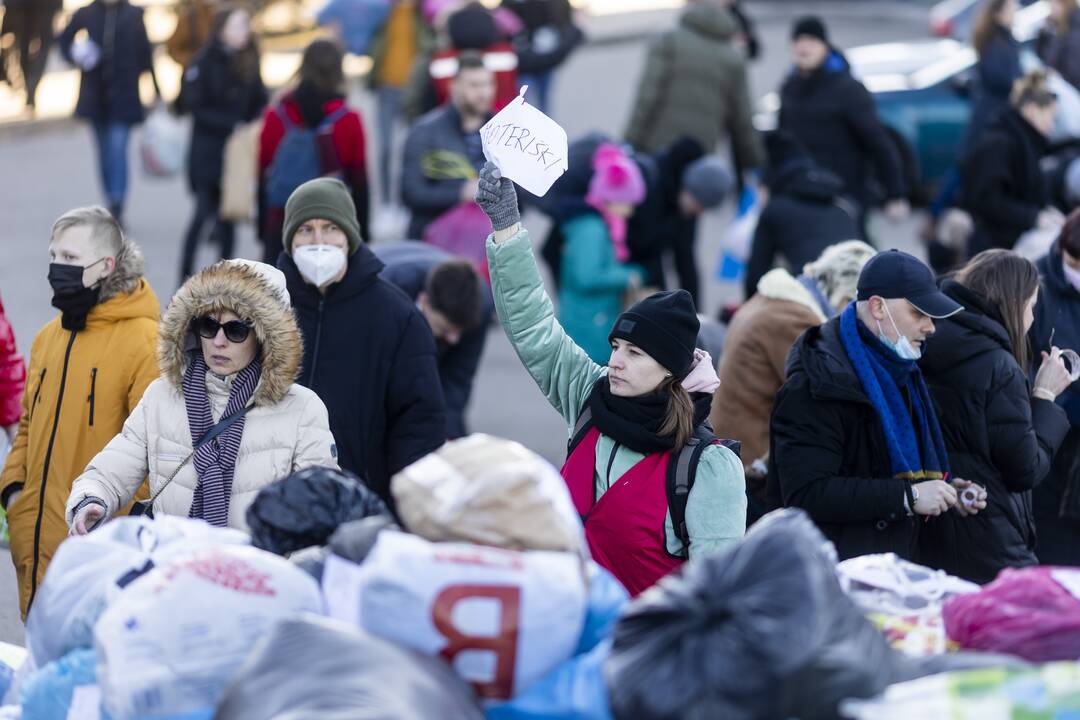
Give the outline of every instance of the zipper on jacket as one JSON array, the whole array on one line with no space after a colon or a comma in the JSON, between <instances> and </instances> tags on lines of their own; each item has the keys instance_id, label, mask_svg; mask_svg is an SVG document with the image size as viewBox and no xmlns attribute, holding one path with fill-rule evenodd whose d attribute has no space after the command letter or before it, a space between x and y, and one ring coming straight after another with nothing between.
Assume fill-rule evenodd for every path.
<instances>
[{"instance_id":1,"label":"zipper on jacket","mask_svg":"<svg viewBox=\"0 0 1080 720\"><path fill-rule=\"evenodd\" d=\"M309 369L307 388L314 390L313 386L320 348L325 301L325 296L321 296L319 300L317 315L316 329L315 338L312 351L311 366Z\"/></svg>"},{"instance_id":2,"label":"zipper on jacket","mask_svg":"<svg viewBox=\"0 0 1080 720\"><path fill-rule=\"evenodd\" d=\"M40 562L40 539L47 479L59 422L71 352L78 331L72 330L65 353L54 416L54 421L46 451L38 502L37 516L35 524L33 548L33 560L31 578L31 588L27 606L27 614L36 595L37 585L37 578Z\"/></svg>"},{"instance_id":3,"label":"zipper on jacket","mask_svg":"<svg viewBox=\"0 0 1080 720\"><path fill-rule=\"evenodd\" d=\"M47 368L43 368L39 378L39 382L35 391L34 397L28 411L28 423L32 417L39 400Z\"/></svg>"},{"instance_id":4,"label":"zipper on jacket","mask_svg":"<svg viewBox=\"0 0 1080 720\"><path fill-rule=\"evenodd\" d=\"M94 422L95 400L97 368L92 368L91 373L91 387L89 397L89 426L93 428Z\"/></svg>"}]
</instances>

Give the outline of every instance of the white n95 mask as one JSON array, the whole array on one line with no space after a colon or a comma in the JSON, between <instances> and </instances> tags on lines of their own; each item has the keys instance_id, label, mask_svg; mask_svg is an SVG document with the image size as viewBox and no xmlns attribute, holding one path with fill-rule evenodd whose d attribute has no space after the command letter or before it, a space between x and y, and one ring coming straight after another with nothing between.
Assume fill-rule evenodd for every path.
<instances>
[{"instance_id":1,"label":"white n95 mask","mask_svg":"<svg viewBox=\"0 0 1080 720\"><path fill-rule=\"evenodd\" d=\"M337 275L345 266L347 262L346 250L337 246L322 244L301 246L294 249L293 258L302 277L309 283L321 288Z\"/></svg>"}]
</instances>

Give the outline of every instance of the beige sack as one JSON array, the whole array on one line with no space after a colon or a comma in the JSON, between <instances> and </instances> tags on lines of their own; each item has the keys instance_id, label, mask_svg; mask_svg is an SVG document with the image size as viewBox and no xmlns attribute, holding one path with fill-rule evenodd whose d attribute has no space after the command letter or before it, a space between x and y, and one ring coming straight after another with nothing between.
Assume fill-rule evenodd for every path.
<instances>
[{"instance_id":1,"label":"beige sack","mask_svg":"<svg viewBox=\"0 0 1080 720\"><path fill-rule=\"evenodd\" d=\"M220 210L220 219L229 222L250 222L254 219L258 178L258 145L261 128L261 120L236 127L225 146L222 175L222 188Z\"/></svg>"},{"instance_id":2,"label":"beige sack","mask_svg":"<svg viewBox=\"0 0 1080 720\"><path fill-rule=\"evenodd\" d=\"M393 476L391 488L400 517L410 531L433 542L468 542L517 550L540 550L585 553L583 529L563 479L550 464L518 443L481 434L450 442Z\"/></svg>"}]
</instances>

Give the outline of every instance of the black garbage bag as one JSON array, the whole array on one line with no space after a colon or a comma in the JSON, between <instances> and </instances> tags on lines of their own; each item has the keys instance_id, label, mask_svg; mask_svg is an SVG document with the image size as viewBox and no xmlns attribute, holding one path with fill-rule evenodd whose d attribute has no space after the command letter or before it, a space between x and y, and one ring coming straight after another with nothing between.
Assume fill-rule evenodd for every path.
<instances>
[{"instance_id":1,"label":"black garbage bag","mask_svg":"<svg viewBox=\"0 0 1080 720\"><path fill-rule=\"evenodd\" d=\"M246 515L254 547L281 555L312 546L325 545L328 539L342 523L375 515L389 515L389 511L381 499L354 475L336 469L321 467L312 467L298 471L260 491L248 509Z\"/></svg>"},{"instance_id":2,"label":"black garbage bag","mask_svg":"<svg viewBox=\"0 0 1080 720\"><path fill-rule=\"evenodd\" d=\"M342 558L358 564L362 564L372 549L380 532L385 529L400 530L400 526L396 524L392 518L385 516L374 516L367 518L342 524L329 539L328 548L330 552Z\"/></svg>"},{"instance_id":3,"label":"black garbage bag","mask_svg":"<svg viewBox=\"0 0 1080 720\"><path fill-rule=\"evenodd\" d=\"M310 615L281 621L259 642L227 686L214 716L215 720L424 720L483 720L471 688L441 659L424 656L335 621Z\"/></svg>"},{"instance_id":4,"label":"black garbage bag","mask_svg":"<svg viewBox=\"0 0 1080 720\"><path fill-rule=\"evenodd\" d=\"M612 653L604 669L616 720L800 719L836 718L841 700L876 696L895 680L911 678L912 668L899 656L842 591L835 573L835 553L807 516L800 510L780 510L764 518L732 550L693 560L635 600L615 627Z\"/></svg>"}]
</instances>

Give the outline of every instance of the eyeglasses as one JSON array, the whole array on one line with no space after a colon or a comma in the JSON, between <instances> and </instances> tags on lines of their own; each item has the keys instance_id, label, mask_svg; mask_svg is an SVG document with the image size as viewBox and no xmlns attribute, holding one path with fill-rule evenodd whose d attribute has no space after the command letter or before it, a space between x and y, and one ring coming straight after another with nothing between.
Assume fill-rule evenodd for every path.
<instances>
[{"instance_id":1,"label":"eyeglasses","mask_svg":"<svg viewBox=\"0 0 1080 720\"><path fill-rule=\"evenodd\" d=\"M192 322L194 330L204 339L214 339L220 330L224 330L225 336L231 343L241 343L246 340L251 329L251 325L241 320L234 320L221 323L212 317L203 315L195 318Z\"/></svg>"}]
</instances>

